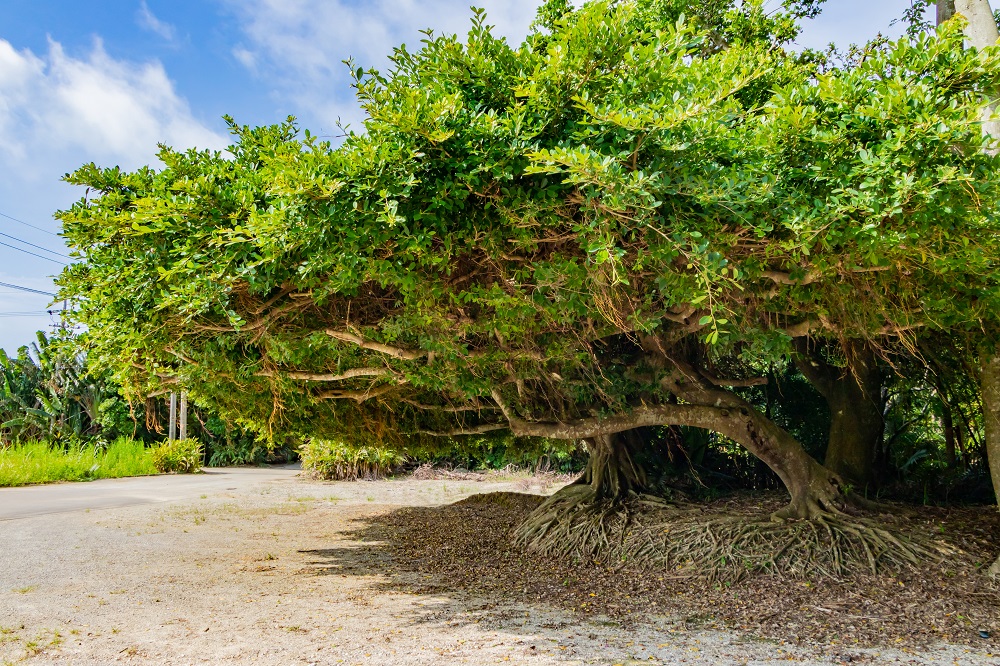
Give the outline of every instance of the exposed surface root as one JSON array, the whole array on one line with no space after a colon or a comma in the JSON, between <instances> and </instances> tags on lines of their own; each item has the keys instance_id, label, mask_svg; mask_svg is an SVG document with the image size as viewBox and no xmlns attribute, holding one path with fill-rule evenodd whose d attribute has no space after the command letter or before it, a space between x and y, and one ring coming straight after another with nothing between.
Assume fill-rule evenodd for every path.
<instances>
[{"instance_id":1,"label":"exposed surface root","mask_svg":"<svg viewBox=\"0 0 1000 666\"><path fill-rule=\"evenodd\" d=\"M517 529L546 498L498 493L443 506L398 509L364 524L354 538L380 553L390 554L393 570L382 561L361 573L389 577L385 585L409 592L458 594L462 590L490 605L504 599L529 604L548 603L584 617L627 624L667 616L689 629L728 627L776 642L828 644L831 655L849 655L856 646L922 647L942 640L993 652L1000 629L1000 583L986 577L983 570L996 558L1000 535L1000 512L979 507L949 508L892 505L892 531L947 539L959 552L939 564L873 575L864 567L850 576L800 579L762 572L732 583L707 581L696 568L679 572L602 558L539 557L512 543ZM784 492L736 493L709 503L701 514L707 520L724 513L752 523L787 503ZM979 631L990 630L994 638L983 640ZM643 513L640 525L651 522Z\"/></svg>"},{"instance_id":2,"label":"exposed surface root","mask_svg":"<svg viewBox=\"0 0 1000 666\"><path fill-rule=\"evenodd\" d=\"M939 562L956 551L944 542L916 538L867 519L851 519L829 516L814 520L780 523L719 517L706 520L702 518L660 522L632 530L626 537L623 557L670 568L703 570L711 578L737 579L760 572L801 577L841 577L864 571L872 574Z\"/></svg>"},{"instance_id":3,"label":"exposed surface root","mask_svg":"<svg viewBox=\"0 0 1000 666\"><path fill-rule=\"evenodd\" d=\"M516 544L536 554L626 562L634 566L707 577L713 580L736 581L753 574L766 573L799 578L820 577L838 578L858 573L892 572L939 562L958 551L943 541L906 531L890 517L867 518L827 514L808 520L776 522L759 517L705 513L704 509L674 505L646 496L636 496L624 502L588 502L587 486L565 488L534 511L515 533Z\"/></svg>"},{"instance_id":4,"label":"exposed surface root","mask_svg":"<svg viewBox=\"0 0 1000 666\"><path fill-rule=\"evenodd\" d=\"M623 548L634 515L643 510L665 513L681 510L663 499L647 495L633 495L627 502L595 501L592 486L582 484L566 486L538 507L516 531L515 544L542 555L589 557L619 552Z\"/></svg>"}]
</instances>

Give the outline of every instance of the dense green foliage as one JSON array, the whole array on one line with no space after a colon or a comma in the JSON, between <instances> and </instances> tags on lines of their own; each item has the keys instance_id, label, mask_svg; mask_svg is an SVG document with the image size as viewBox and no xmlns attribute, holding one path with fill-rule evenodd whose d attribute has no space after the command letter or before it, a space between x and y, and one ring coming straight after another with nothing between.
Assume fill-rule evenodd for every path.
<instances>
[{"instance_id":1,"label":"dense green foliage","mask_svg":"<svg viewBox=\"0 0 1000 666\"><path fill-rule=\"evenodd\" d=\"M351 480L366 479L371 480L383 478L399 468L405 460L405 456L387 448L375 446L349 447L340 441L313 439L303 444L300 451L303 468L319 478L331 480Z\"/></svg>"},{"instance_id":2,"label":"dense green foliage","mask_svg":"<svg viewBox=\"0 0 1000 666\"><path fill-rule=\"evenodd\" d=\"M128 400L111 374L95 372L88 365L84 347L80 338L69 336L50 340L43 332L37 332L38 342L21 348L13 358L0 349L0 445L38 440L65 445L86 443L102 446L123 436L152 444L166 436L168 417L167 396ZM288 447L271 447L245 431L209 411L195 407L189 415L189 431L207 445L206 463L210 466L258 464L271 460L289 460L295 453Z\"/></svg>"},{"instance_id":3,"label":"dense green foliage","mask_svg":"<svg viewBox=\"0 0 1000 666\"><path fill-rule=\"evenodd\" d=\"M397 51L391 76L359 70L358 92L370 119L336 149L292 127L235 128L234 157L162 150L165 170L129 173L86 166L70 178L102 193L62 215L68 236L85 258L60 278L90 331L99 364L131 381L156 381L156 368L168 368L210 398L260 427L329 413L320 391L306 389L288 373L370 367L372 354L325 333L330 326L435 355L435 363L390 363L361 384L398 378L436 394L483 395L513 374L533 383L549 368L580 388L559 392L568 405L622 402L629 378L607 378L625 388L610 394L587 380L587 341L620 330L650 331L666 326L665 313L695 307L701 337L764 359L782 351L782 328L809 323L842 334L873 336L919 324L963 324L991 314L993 234L980 212L997 198L992 159L983 154L977 100L996 83L997 60L963 52L957 28L893 45L853 70L819 74L765 43L738 43L709 58L691 58L705 39L687 25L655 22L636 3L594 4L566 17L553 34L537 33L515 51L477 21L464 44L450 37L431 38L419 54ZM778 269L794 283L777 285L765 274ZM545 368L524 356L543 356Z\"/></svg>"},{"instance_id":4,"label":"dense green foliage","mask_svg":"<svg viewBox=\"0 0 1000 666\"><path fill-rule=\"evenodd\" d=\"M0 487L64 481L82 481L156 474L152 453L143 443L126 438L119 438L105 447L89 445L72 445L67 448L52 445L46 442L30 441L11 445L0 449Z\"/></svg>"},{"instance_id":5,"label":"dense green foliage","mask_svg":"<svg viewBox=\"0 0 1000 666\"><path fill-rule=\"evenodd\" d=\"M178 439L170 442L164 442L152 448L151 453L153 465L159 472L170 473L190 473L197 472L202 466L204 455L204 448L198 440L191 438L182 440Z\"/></svg>"},{"instance_id":6,"label":"dense green foliage","mask_svg":"<svg viewBox=\"0 0 1000 666\"><path fill-rule=\"evenodd\" d=\"M413 463L429 463L475 470L498 470L510 467L526 470L567 472L577 472L583 468L586 458L586 452L579 442L528 437L518 438L503 432L494 432L487 435L477 435L441 440L437 438L412 441L406 449L407 456Z\"/></svg>"},{"instance_id":7,"label":"dense green foliage","mask_svg":"<svg viewBox=\"0 0 1000 666\"><path fill-rule=\"evenodd\" d=\"M20 349L16 357L11 357L0 349L0 442L42 439L62 442L94 438L107 442L123 436L134 437L139 433L128 405L106 378L89 372L83 355L73 345L60 341L51 342L41 331L37 333L37 343Z\"/></svg>"},{"instance_id":8,"label":"dense green foliage","mask_svg":"<svg viewBox=\"0 0 1000 666\"><path fill-rule=\"evenodd\" d=\"M87 360L135 397L183 385L199 404L279 445L307 437L403 451L453 446L450 437L510 429L516 434L588 439L651 426L691 427L720 433L701 440L716 448L736 441L766 462L792 492L796 516L810 516L850 488L822 470L795 439L816 439L814 429L794 423L819 411L752 388L805 357L792 341L808 338L846 382L857 373L847 348L876 353L883 367L910 368L899 380L918 391L930 386L921 341L944 336L969 364L976 346L962 342L999 330L998 163L980 129L982 99L997 97L1000 51L964 49L960 21L870 48L863 58L840 65L783 48L817 3L799 1L769 14L760 3L705 2L685 20L682 1L547 2L532 33L518 46L495 37L479 14L465 39L429 34L419 51L395 50L392 71L355 70L357 95L368 116L363 127L334 146L289 123L256 129L233 124L229 154L161 149L162 168L125 172L87 164L67 179L90 189L88 197L60 215L68 239L81 259L58 278L76 320L87 327ZM896 433L879 462L903 470L916 464ZM960 402L948 388L937 395L952 410Z\"/></svg>"}]
</instances>

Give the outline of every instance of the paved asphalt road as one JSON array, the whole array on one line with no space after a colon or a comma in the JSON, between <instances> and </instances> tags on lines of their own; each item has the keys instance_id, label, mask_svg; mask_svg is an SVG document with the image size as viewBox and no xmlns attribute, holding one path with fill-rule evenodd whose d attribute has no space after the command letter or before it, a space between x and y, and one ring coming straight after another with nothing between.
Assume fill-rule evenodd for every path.
<instances>
[{"instance_id":1,"label":"paved asphalt road","mask_svg":"<svg viewBox=\"0 0 1000 666\"><path fill-rule=\"evenodd\" d=\"M201 495L230 490L239 490L266 482L289 480L301 472L297 465L267 468L213 468L196 475L167 475L53 484L12 488L0 488L0 521L17 519L46 514L120 507L197 498Z\"/></svg>"}]
</instances>

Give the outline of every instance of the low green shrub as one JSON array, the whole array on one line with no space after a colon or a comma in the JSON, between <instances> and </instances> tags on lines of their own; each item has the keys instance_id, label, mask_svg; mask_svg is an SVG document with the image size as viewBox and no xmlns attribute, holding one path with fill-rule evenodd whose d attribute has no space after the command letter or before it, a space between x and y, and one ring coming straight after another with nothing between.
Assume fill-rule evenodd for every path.
<instances>
[{"instance_id":1,"label":"low green shrub","mask_svg":"<svg viewBox=\"0 0 1000 666\"><path fill-rule=\"evenodd\" d=\"M171 442L166 442L152 449L152 461L158 471L166 473L193 473L199 471L202 465L204 452L202 444L196 439L190 438L182 440L175 440Z\"/></svg>"},{"instance_id":2,"label":"low green shrub","mask_svg":"<svg viewBox=\"0 0 1000 666\"><path fill-rule=\"evenodd\" d=\"M297 450L292 446L286 444L272 445L262 442L256 441L250 437L245 437L230 441L214 442L206 443L206 449L207 467L223 467L247 465L283 464L297 459Z\"/></svg>"},{"instance_id":3,"label":"low green shrub","mask_svg":"<svg viewBox=\"0 0 1000 666\"><path fill-rule=\"evenodd\" d=\"M302 445L299 451L303 468L319 478L330 480L351 480L384 478L405 461L405 456L388 448L370 446L350 447L338 441L313 439Z\"/></svg>"},{"instance_id":4,"label":"low green shrub","mask_svg":"<svg viewBox=\"0 0 1000 666\"><path fill-rule=\"evenodd\" d=\"M587 461L586 450L576 441L529 437L516 437L504 431L484 435L451 439L428 437L408 442L406 450L411 460L441 466L461 467L470 470L497 470L513 468L562 473L573 473L583 470Z\"/></svg>"},{"instance_id":5,"label":"low green shrub","mask_svg":"<svg viewBox=\"0 0 1000 666\"><path fill-rule=\"evenodd\" d=\"M61 481L86 481L98 479L150 475L157 473L151 452L140 442L123 437L103 446L93 446L74 443L67 446L57 445L42 441L33 441L0 447L0 487L16 486Z\"/></svg>"},{"instance_id":6,"label":"low green shrub","mask_svg":"<svg viewBox=\"0 0 1000 666\"><path fill-rule=\"evenodd\" d=\"M255 442L249 437L246 441L215 443L208 446L207 467L224 467L244 465L259 465L267 462L268 450L266 444Z\"/></svg>"}]
</instances>

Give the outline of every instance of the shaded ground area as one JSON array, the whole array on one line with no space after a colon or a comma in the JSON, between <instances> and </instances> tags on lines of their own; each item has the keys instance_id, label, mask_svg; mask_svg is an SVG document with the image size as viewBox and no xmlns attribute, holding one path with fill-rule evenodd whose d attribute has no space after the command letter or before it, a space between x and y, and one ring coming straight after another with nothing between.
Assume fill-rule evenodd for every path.
<instances>
[{"instance_id":1,"label":"shaded ground area","mask_svg":"<svg viewBox=\"0 0 1000 666\"><path fill-rule=\"evenodd\" d=\"M1000 543L1000 516L983 508L948 509L920 508L907 522L912 530L942 535L961 552L944 563L899 572L894 575L854 575L841 579L796 579L763 574L735 583L719 583L683 571L640 568L629 563L529 558L511 544L513 530L542 499L532 495L475 496L450 506L401 509L368 522L353 534L359 539L384 541L385 565L401 580L390 586L406 590L406 573L433 577L441 583L419 585L412 591L433 593L442 583L474 595L526 603L543 602L586 617L606 616L618 622L635 623L655 614L679 615L686 627L733 627L762 637L801 644L880 645L924 646L941 640L979 647L995 644L1000 636L1000 588L978 572ZM758 496L730 498L705 507L706 514L742 513L753 519L780 507L785 498L775 495L763 499ZM336 568L339 553L326 551L321 554ZM992 637L984 639L979 632L988 631Z\"/></svg>"},{"instance_id":2,"label":"shaded ground area","mask_svg":"<svg viewBox=\"0 0 1000 666\"><path fill-rule=\"evenodd\" d=\"M813 665L862 661L911 664L999 664L995 638L968 645L966 636L952 635L952 643L918 651L909 640L864 650L848 635L818 642L802 618L777 640L755 638L749 633L716 628L722 617L712 603L768 605L771 621L746 626L779 627L780 614L797 603L819 605L808 589L750 599L751 589L706 591L697 581L672 581L644 573L628 582L628 570L592 563L527 562L507 545L510 528L538 499L519 495L499 503L478 498L454 504L478 492L552 492L552 479L443 480L328 483L290 478L208 491L187 500L0 520L0 664L186 664L525 664L531 666L582 664L768 664L788 661ZM826 609L832 613L854 613L852 607ZM873 607L860 604L861 614L874 613Z\"/></svg>"}]
</instances>

